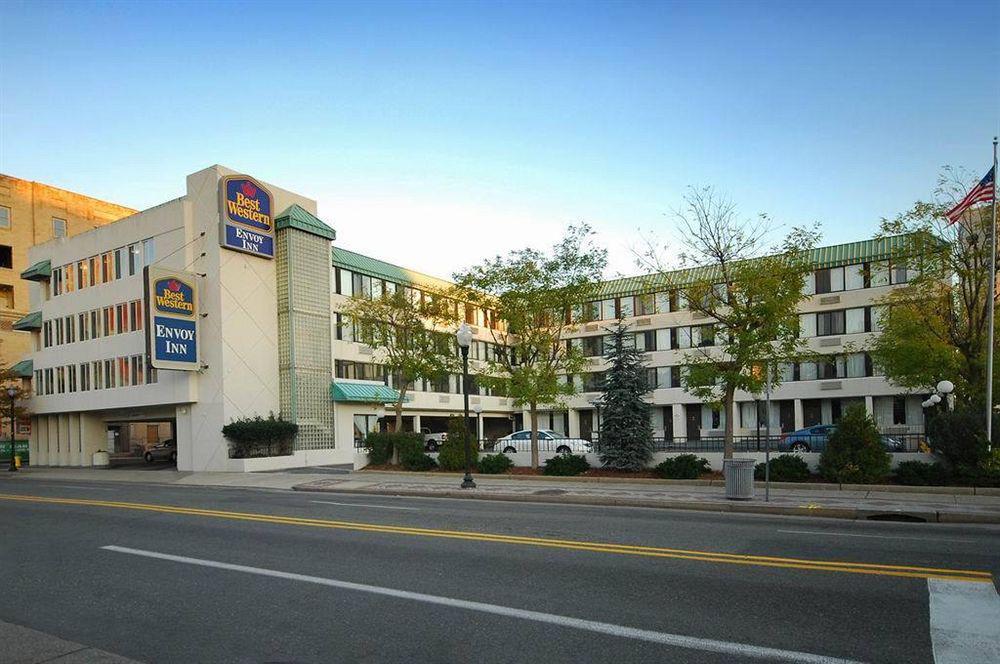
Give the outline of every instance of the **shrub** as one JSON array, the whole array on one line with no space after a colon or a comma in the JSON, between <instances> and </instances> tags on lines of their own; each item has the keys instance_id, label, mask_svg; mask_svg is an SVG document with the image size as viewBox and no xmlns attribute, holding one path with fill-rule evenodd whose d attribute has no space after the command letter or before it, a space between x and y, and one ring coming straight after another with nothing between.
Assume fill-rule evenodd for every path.
<instances>
[{"instance_id":1,"label":"shrub","mask_svg":"<svg viewBox=\"0 0 1000 664\"><path fill-rule=\"evenodd\" d=\"M949 478L947 471L941 463L927 463L919 461L906 461L899 464L896 470L896 478L899 484L917 486L937 486L946 484Z\"/></svg>"},{"instance_id":2,"label":"shrub","mask_svg":"<svg viewBox=\"0 0 1000 664\"><path fill-rule=\"evenodd\" d=\"M465 457L465 441L468 436L470 440L472 466L475 467L478 459L478 449L474 439L471 439L471 434L465 426L462 417L450 417L448 423L448 435L441 447L438 459L442 469L454 471L464 470L466 462Z\"/></svg>"},{"instance_id":3,"label":"shrub","mask_svg":"<svg viewBox=\"0 0 1000 664\"><path fill-rule=\"evenodd\" d=\"M820 456L819 469L821 475L829 480L841 483L873 483L881 480L889 474L891 463L874 420L865 410L863 406L858 405L847 409L828 441L825 449Z\"/></svg>"},{"instance_id":4,"label":"shrub","mask_svg":"<svg viewBox=\"0 0 1000 664\"><path fill-rule=\"evenodd\" d=\"M222 428L223 435L230 443L230 458L248 458L287 455L292 454L294 438L298 431L298 425L284 420L271 413L267 419L259 416L232 421Z\"/></svg>"},{"instance_id":5,"label":"shrub","mask_svg":"<svg viewBox=\"0 0 1000 664\"><path fill-rule=\"evenodd\" d=\"M810 476L810 472L807 462L797 455L791 454L785 454L770 459L770 480L781 482L806 482ZM756 480L765 480L766 463L760 463L755 466L754 476Z\"/></svg>"},{"instance_id":6,"label":"shrub","mask_svg":"<svg viewBox=\"0 0 1000 664\"><path fill-rule=\"evenodd\" d=\"M656 473L661 477L667 479L698 479L702 474L712 472L708 461L693 454L684 454L666 459L655 467Z\"/></svg>"},{"instance_id":7,"label":"shrub","mask_svg":"<svg viewBox=\"0 0 1000 664\"><path fill-rule=\"evenodd\" d=\"M409 471L428 471L438 466L438 464L430 455L421 452L415 454L411 453L401 456L400 464L403 469Z\"/></svg>"},{"instance_id":8,"label":"shrub","mask_svg":"<svg viewBox=\"0 0 1000 664\"><path fill-rule=\"evenodd\" d=\"M929 440L933 451L942 457L953 469L963 469L962 474L968 474L972 468L977 468L987 460L987 444L982 413L964 410L950 412L946 411L937 413L927 421L926 427Z\"/></svg>"},{"instance_id":9,"label":"shrub","mask_svg":"<svg viewBox=\"0 0 1000 664\"><path fill-rule=\"evenodd\" d=\"M514 465L512 460L507 455L500 453L491 455L487 455L481 458L478 463L479 472L485 474L500 474L508 472Z\"/></svg>"},{"instance_id":10,"label":"shrub","mask_svg":"<svg viewBox=\"0 0 1000 664\"><path fill-rule=\"evenodd\" d=\"M543 474L553 476L573 476L581 474L589 470L590 466L584 455L562 454L551 458L546 461L543 468Z\"/></svg>"},{"instance_id":11,"label":"shrub","mask_svg":"<svg viewBox=\"0 0 1000 664\"><path fill-rule=\"evenodd\" d=\"M381 465L389 463L395 451L400 462L406 457L423 454L423 440L421 434L410 432L372 432L367 435L364 442L364 448L369 456L370 463L374 465Z\"/></svg>"}]
</instances>

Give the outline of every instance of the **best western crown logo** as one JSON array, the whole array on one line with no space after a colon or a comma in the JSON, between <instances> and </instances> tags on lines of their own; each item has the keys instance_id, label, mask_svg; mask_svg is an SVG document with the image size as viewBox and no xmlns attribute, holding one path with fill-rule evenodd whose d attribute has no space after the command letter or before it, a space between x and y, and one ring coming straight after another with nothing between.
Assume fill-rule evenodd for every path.
<instances>
[{"instance_id":1,"label":"best western crown logo","mask_svg":"<svg viewBox=\"0 0 1000 664\"><path fill-rule=\"evenodd\" d=\"M270 234L272 227L271 195L264 189L248 178L234 177L225 181L225 189L224 212L228 220L265 232Z\"/></svg>"},{"instance_id":2,"label":"best western crown logo","mask_svg":"<svg viewBox=\"0 0 1000 664\"><path fill-rule=\"evenodd\" d=\"M155 281L154 290L154 302L157 311L165 313L187 316L193 316L194 310L193 288L182 280L175 278L163 278Z\"/></svg>"}]
</instances>

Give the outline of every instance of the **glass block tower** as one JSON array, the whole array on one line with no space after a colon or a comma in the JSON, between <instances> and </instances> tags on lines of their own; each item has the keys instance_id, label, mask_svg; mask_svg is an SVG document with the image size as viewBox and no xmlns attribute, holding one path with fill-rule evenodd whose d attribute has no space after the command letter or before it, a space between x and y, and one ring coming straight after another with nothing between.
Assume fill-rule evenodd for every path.
<instances>
[{"instance_id":1,"label":"glass block tower","mask_svg":"<svg viewBox=\"0 0 1000 664\"><path fill-rule=\"evenodd\" d=\"M298 450L331 449L335 447L334 412L330 397L330 385L332 373L331 344L331 319L330 244L336 237L335 231L299 205L292 205L275 219L280 392L281 417L300 425L294 446Z\"/></svg>"}]
</instances>

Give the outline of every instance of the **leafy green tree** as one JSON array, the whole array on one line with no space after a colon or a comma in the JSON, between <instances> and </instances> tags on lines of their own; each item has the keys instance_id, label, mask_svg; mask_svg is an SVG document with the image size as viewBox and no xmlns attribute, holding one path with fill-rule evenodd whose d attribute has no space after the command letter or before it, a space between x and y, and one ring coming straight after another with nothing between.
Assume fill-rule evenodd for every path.
<instances>
[{"instance_id":1,"label":"leafy green tree","mask_svg":"<svg viewBox=\"0 0 1000 664\"><path fill-rule=\"evenodd\" d=\"M477 377L480 383L492 388L496 394L511 398L516 406L527 407L530 416L532 468L538 468L538 412L541 407L558 405L564 398L575 393L574 382L567 377L582 371L588 363L581 350L565 342L566 331L583 321L581 303L588 301L606 266L606 250L593 245L591 228L585 224L569 228L565 237L547 253L531 248L514 251L505 256L497 256L474 268L455 274L458 297L495 312L496 320L488 327L496 346L496 353L485 362L484 371Z\"/></svg>"},{"instance_id":2,"label":"leafy green tree","mask_svg":"<svg viewBox=\"0 0 1000 664\"><path fill-rule=\"evenodd\" d=\"M795 362L813 356L799 336L797 305L805 298L802 287L805 275L813 269L807 255L818 239L816 228L793 228L775 247L766 244L774 226L765 214L754 220L739 219L735 203L709 188L691 189L677 215L683 236L681 264L692 269L677 271L663 269L656 247L649 247L639 260L657 270L650 286L676 289L683 295L689 309L704 319L700 339L692 340L693 349L685 355L687 374L682 386L701 400L721 406L725 414L724 458L733 457L733 412L736 392L758 393L763 390L767 373L760 367L771 367L771 385L779 382L778 362Z\"/></svg>"},{"instance_id":3,"label":"leafy green tree","mask_svg":"<svg viewBox=\"0 0 1000 664\"><path fill-rule=\"evenodd\" d=\"M650 391L646 378L642 353L635 347L635 339L621 317L615 326L608 330L611 334L609 347L605 357L608 363L600 404L602 408L602 427L597 448L603 465L617 470L634 471L642 470L650 463L653 453L652 427L650 420L650 406L643 398Z\"/></svg>"},{"instance_id":4,"label":"leafy green tree","mask_svg":"<svg viewBox=\"0 0 1000 664\"><path fill-rule=\"evenodd\" d=\"M457 304L439 293L427 292L421 297L414 297L408 289L397 288L393 291L376 297L352 296L341 310L354 325L355 340L366 344L374 349L373 361L383 366L392 377L398 396L394 406L396 431L402 431L402 410L410 385L420 379L434 380L459 370L460 364L454 346L452 335L444 330L454 325L457 319Z\"/></svg>"},{"instance_id":5,"label":"leafy green tree","mask_svg":"<svg viewBox=\"0 0 1000 664\"><path fill-rule=\"evenodd\" d=\"M863 406L857 405L849 408L845 411L835 430L830 436L819 462L819 472L826 479L841 483L873 483L882 480L889 474L891 463L889 455L884 446L876 423Z\"/></svg>"},{"instance_id":6,"label":"leafy green tree","mask_svg":"<svg viewBox=\"0 0 1000 664\"><path fill-rule=\"evenodd\" d=\"M893 383L912 390L927 390L945 378L955 383L955 397L959 405L985 412L986 353L988 328L987 305L992 288L989 277L989 250L990 210L988 206L968 210L961 222L949 226L943 216L967 190L968 176L949 168L940 177L931 202L919 201L909 210L892 219L883 219L880 233L885 236L906 234L906 240L894 260L895 266L908 268L909 278L905 286L896 289L881 302L886 306L881 317L882 333L874 339L869 349L876 363ZM994 392L1000 387L1000 371L994 370Z\"/></svg>"}]
</instances>

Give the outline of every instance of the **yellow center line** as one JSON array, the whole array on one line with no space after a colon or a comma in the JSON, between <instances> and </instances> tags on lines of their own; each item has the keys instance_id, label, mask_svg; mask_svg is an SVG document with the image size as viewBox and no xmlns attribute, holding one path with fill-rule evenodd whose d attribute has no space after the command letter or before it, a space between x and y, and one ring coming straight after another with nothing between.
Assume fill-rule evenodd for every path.
<instances>
[{"instance_id":1,"label":"yellow center line","mask_svg":"<svg viewBox=\"0 0 1000 664\"><path fill-rule=\"evenodd\" d=\"M0 494L0 500L124 509L245 521L390 534L453 539L554 548L626 555L779 568L914 578L930 578L977 582L992 582L992 573L986 571L810 559L739 554L599 542L595 542L424 528L241 512L153 504L12 494Z\"/></svg>"}]
</instances>

